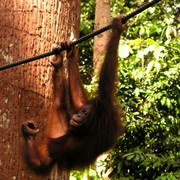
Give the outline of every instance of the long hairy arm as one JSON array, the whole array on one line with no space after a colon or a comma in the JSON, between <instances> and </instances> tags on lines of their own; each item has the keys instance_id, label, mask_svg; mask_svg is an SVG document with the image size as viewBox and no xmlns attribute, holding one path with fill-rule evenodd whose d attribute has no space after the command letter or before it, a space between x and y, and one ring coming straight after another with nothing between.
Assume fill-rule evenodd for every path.
<instances>
[{"instance_id":1,"label":"long hairy arm","mask_svg":"<svg viewBox=\"0 0 180 180\"><path fill-rule=\"evenodd\" d=\"M101 99L105 99L109 102L113 99L115 92L115 83L117 76L118 58L118 48L120 37L122 33L126 28L128 26L122 24L122 21L123 15L120 15L120 16L113 19L112 24L112 34L109 41L107 45L107 50L104 62L101 69L99 83L99 92L98 92L100 100Z\"/></svg>"}]
</instances>

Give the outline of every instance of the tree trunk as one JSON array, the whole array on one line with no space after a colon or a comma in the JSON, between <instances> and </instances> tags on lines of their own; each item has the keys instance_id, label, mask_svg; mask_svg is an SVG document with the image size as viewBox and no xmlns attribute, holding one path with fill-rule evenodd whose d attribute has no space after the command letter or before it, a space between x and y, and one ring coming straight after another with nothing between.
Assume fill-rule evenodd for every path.
<instances>
[{"instance_id":1,"label":"tree trunk","mask_svg":"<svg viewBox=\"0 0 180 180\"><path fill-rule=\"evenodd\" d=\"M109 36L109 31L107 31L105 32L100 34L94 38L94 53L93 62L95 73L98 73L101 66L103 59L104 54L105 56L105 50L106 46ZM110 21L110 0L96 0L95 20L95 30L99 29L107 25L109 25Z\"/></svg>"},{"instance_id":2,"label":"tree trunk","mask_svg":"<svg viewBox=\"0 0 180 180\"><path fill-rule=\"evenodd\" d=\"M2 71L0 71L0 153L0 179L23 180L29 179L36 180L57 180L68 179L68 172L62 172L55 166L52 171L44 175L36 173L29 168L24 160L23 151L23 146L24 140L21 131L21 124L26 120L35 120L38 127L43 127L47 119L48 111L51 101L51 79L52 67L48 61L49 57L26 64ZM0 1L0 66L14 61L30 57L51 51L53 44L59 45L62 40L66 40L70 38L78 38L79 33L80 13L80 0L44 0L42 1L36 0L31 1L27 0L23 1L15 0L7 0L3 1ZM41 137L42 136L38 136L40 141Z\"/></svg>"}]
</instances>

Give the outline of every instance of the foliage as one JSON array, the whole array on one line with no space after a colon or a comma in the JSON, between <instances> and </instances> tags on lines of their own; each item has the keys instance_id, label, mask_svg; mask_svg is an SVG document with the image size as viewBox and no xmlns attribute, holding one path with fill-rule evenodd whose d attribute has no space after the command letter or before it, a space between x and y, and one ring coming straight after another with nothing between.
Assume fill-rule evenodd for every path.
<instances>
[{"instance_id":1,"label":"foliage","mask_svg":"<svg viewBox=\"0 0 180 180\"><path fill-rule=\"evenodd\" d=\"M129 27L127 31L121 39L119 50L120 59L119 64L119 88L117 93L119 98L120 103L125 115L125 134L119 139L117 144L108 157L103 163L106 167L106 171L110 170L109 177L114 180L117 179L125 180L144 179L169 180L174 180L179 179L180 175L180 23L178 17L180 10L178 7L178 0L166 0L152 7L133 18L128 23ZM111 4L112 16L118 15L121 8L121 13L126 13L131 12L144 2L143 0L134 0L130 1L120 0L111 0ZM86 85L87 89L91 92L95 84L91 85ZM83 54L83 57L87 58L88 63L84 61L84 64L89 63L89 55ZM99 173L95 179L100 179Z\"/></svg>"},{"instance_id":2,"label":"foliage","mask_svg":"<svg viewBox=\"0 0 180 180\"><path fill-rule=\"evenodd\" d=\"M91 180L96 180L100 179L100 177L94 168L90 168L83 171L84 172L80 171L73 171L71 174L70 180L77 180L88 179L88 177L91 177Z\"/></svg>"},{"instance_id":3,"label":"foliage","mask_svg":"<svg viewBox=\"0 0 180 180\"><path fill-rule=\"evenodd\" d=\"M161 6L155 6L142 13L132 22L130 22L128 31L125 38L121 41L120 52L120 66L119 71L120 81L118 93L121 106L125 113L126 117L125 127L126 131L124 136L120 138L115 148L109 156L110 161L108 161L107 168L113 167L110 177L114 179L178 179L180 175L180 101L180 38L178 35L178 28L176 13L176 9L171 8L172 4L166 2Z\"/></svg>"}]
</instances>

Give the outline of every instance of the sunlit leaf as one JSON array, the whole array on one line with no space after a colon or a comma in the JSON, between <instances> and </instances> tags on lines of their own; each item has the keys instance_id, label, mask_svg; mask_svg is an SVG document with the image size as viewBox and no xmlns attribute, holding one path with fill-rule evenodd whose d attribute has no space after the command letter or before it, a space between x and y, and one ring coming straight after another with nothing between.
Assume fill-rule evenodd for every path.
<instances>
[{"instance_id":1,"label":"sunlit leaf","mask_svg":"<svg viewBox=\"0 0 180 180\"><path fill-rule=\"evenodd\" d=\"M176 30L171 26L168 26L166 30L166 37L167 39L171 39L172 36L177 36Z\"/></svg>"},{"instance_id":2,"label":"sunlit leaf","mask_svg":"<svg viewBox=\"0 0 180 180\"><path fill-rule=\"evenodd\" d=\"M142 59L144 56L144 51L140 50L138 50L137 55L140 56L138 57Z\"/></svg>"},{"instance_id":3,"label":"sunlit leaf","mask_svg":"<svg viewBox=\"0 0 180 180\"><path fill-rule=\"evenodd\" d=\"M154 65L154 61L152 61L148 64L146 72L149 73L152 69Z\"/></svg>"},{"instance_id":4,"label":"sunlit leaf","mask_svg":"<svg viewBox=\"0 0 180 180\"><path fill-rule=\"evenodd\" d=\"M161 65L160 63L156 62L155 61L154 65L158 73L160 71Z\"/></svg>"},{"instance_id":5,"label":"sunlit leaf","mask_svg":"<svg viewBox=\"0 0 180 180\"><path fill-rule=\"evenodd\" d=\"M129 45L125 44L121 45L119 47L119 56L123 58L127 58L128 57L130 53L130 49Z\"/></svg>"},{"instance_id":6,"label":"sunlit leaf","mask_svg":"<svg viewBox=\"0 0 180 180\"><path fill-rule=\"evenodd\" d=\"M151 14L154 13L155 9L155 7L151 7L150 6L149 11Z\"/></svg>"},{"instance_id":7,"label":"sunlit leaf","mask_svg":"<svg viewBox=\"0 0 180 180\"><path fill-rule=\"evenodd\" d=\"M149 46L145 49L144 50L144 54L148 54L150 52L154 51L156 47L155 45L151 45Z\"/></svg>"}]
</instances>

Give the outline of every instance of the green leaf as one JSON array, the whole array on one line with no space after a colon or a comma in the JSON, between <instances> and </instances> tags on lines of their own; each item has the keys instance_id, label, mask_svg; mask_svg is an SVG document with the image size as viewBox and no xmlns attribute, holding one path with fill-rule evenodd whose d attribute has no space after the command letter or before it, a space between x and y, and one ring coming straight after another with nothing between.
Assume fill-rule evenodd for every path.
<instances>
[{"instance_id":1,"label":"green leaf","mask_svg":"<svg viewBox=\"0 0 180 180\"><path fill-rule=\"evenodd\" d=\"M165 105L166 103L166 97L162 97L162 99L160 101L162 105Z\"/></svg>"},{"instance_id":2,"label":"green leaf","mask_svg":"<svg viewBox=\"0 0 180 180\"><path fill-rule=\"evenodd\" d=\"M130 46L137 46L141 45L142 41L142 39L140 38L136 38L138 39L131 40L129 43Z\"/></svg>"},{"instance_id":3,"label":"green leaf","mask_svg":"<svg viewBox=\"0 0 180 180\"><path fill-rule=\"evenodd\" d=\"M166 98L166 104L168 108L171 108L172 107L171 102L172 101L168 98Z\"/></svg>"}]
</instances>

